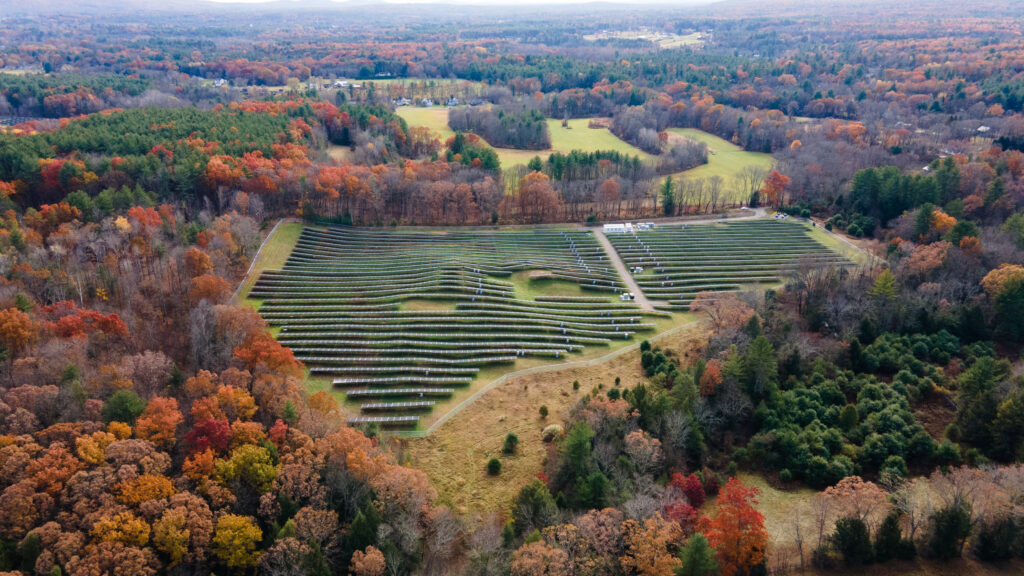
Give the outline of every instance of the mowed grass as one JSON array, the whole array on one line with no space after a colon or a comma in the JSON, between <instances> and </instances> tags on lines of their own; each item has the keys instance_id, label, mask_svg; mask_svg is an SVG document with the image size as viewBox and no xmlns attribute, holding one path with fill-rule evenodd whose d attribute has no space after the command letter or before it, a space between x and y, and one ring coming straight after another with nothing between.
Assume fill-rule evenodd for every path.
<instances>
[{"instance_id":1,"label":"mowed grass","mask_svg":"<svg viewBox=\"0 0 1024 576\"><path fill-rule=\"evenodd\" d=\"M455 134L453 132L448 125L448 109L445 107L433 107L429 108L421 107L405 106L397 109L397 114L404 119L410 127L420 126L425 127L436 133L442 141Z\"/></svg>"},{"instance_id":2,"label":"mowed grass","mask_svg":"<svg viewBox=\"0 0 1024 576\"><path fill-rule=\"evenodd\" d=\"M634 156L639 156L641 160L649 160L655 157L620 139L606 128L589 128L590 118L568 120L568 127L562 127L562 120L552 119L547 120L552 145L550 149L537 151L496 148L503 168L507 168L517 165L526 165L535 155L545 159L553 152L567 153L576 150L587 152L606 151L615 151Z\"/></svg>"},{"instance_id":3,"label":"mowed grass","mask_svg":"<svg viewBox=\"0 0 1024 576\"><path fill-rule=\"evenodd\" d=\"M694 179L718 176L723 178L723 189L726 193L726 201L739 201L746 200L739 174L748 166L755 166L770 170L773 164L772 155L746 151L734 144L711 134L695 129L671 128L667 131L705 144L709 147L708 163L673 176L674 180L681 177Z\"/></svg>"},{"instance_id":4,"label":"mowed grass","mask_svg":"<svg viewBox=\"0 0 1024 576\"><path fill-rule=\"evenodd\" d=\"M847 258L855 264L859 266L872 266L880 263L878 258L867 252L847 242L837 234L826 230L820 226L808 227L810 236L823 245Z\"/></svg>"},{"instance_id":5,"label":"mowed grass","mask_svg":"<svg viewBox=\"0 0 1024 576\"><path fill-rule=\"evenodd\" d=\"M248 298L248 294L262 271L267 269L276 270L284 266L302 231L304 224L297 222L283 222L270 237L265 240L257 258L251 269L251 274L244 279L238 294L238 300L258 309L261 300Z\"/></svg>"},{"instance_id":6,"label":"mowed grass","mask_svg":"<svg viewBox=\"0 0 1024 576\"><path fill-rule=\"evenodd\" d=\"M545 159L554 152L568 153L574 150L589 152L612 150L626 154L638 156L644 161L655 157L622 140L605 128L589 128L590 118L568 120L568 128L562 126L562 120L547 119L552 146L544 150L523 150L507 148L496 148L503 170L518 165L525 166L531 159L538 156ZM428 128L444 140L455 134L448 125L448 107L439 107L428 108L407 106L398 109L397 114L406 120L409 126L422 126Z\"/></svg>"}]
</instances>

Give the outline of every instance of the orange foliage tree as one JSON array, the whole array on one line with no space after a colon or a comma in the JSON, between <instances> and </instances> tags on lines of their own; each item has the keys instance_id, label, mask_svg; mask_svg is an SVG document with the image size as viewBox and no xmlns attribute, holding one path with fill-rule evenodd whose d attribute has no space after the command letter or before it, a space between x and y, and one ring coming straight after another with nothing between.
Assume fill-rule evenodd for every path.
<instances>
[{"instance_id":1,"label":"orange foliage tree","mask_svg":"<svg viewBox=\"0 0 1024 576\"><path fill-rule=\"evenodd\" d=\"M770 206L777 207L782 205L784 201L785 192L790 183L790 178L780 173L776 170L772 170L764 181L762 191L766 198Z\"/></svg>"},{"instance_id":2,"label":"orange foliage tree","mask_svg":"<svg viewBox=\"0 0 1024 576\"><path fill-rule=\"evenodd\" d=\"M138 438L148 440L161 447L171 447L175 444L177 427L182 423L183 417L178 408L178 401L173 398L156 397L151 400L137 420L135 431Z\"/></svg>"},{"instance_id":3,"label":"orange foliage tree","mask_svg":"<svg viewBox=\"0 0 1024 576\"><path fill-rule=\"evenodd\" d=\"M712 547L715 548L723 576L733 576L746 573L751 569L764 561L769 536L764 527L764 516L754 508L758 491L755 487L746 487L738 478L731 478L720 492L717 499L718 509L713 517L702 519L697 529L704 533Z\"/></svg>"}]
</instances>

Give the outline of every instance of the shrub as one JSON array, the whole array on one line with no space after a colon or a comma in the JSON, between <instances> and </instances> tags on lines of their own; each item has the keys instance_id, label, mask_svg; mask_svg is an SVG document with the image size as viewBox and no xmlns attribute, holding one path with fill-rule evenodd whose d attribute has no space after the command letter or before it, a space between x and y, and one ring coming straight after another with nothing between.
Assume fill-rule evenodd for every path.
<instances>
[{"instance_id":1,"label":"shrub","mask_svg":"<svg viewBox=\"0 0 1024 576\"><path fill-rule=\"evenodd\" d=\"M542 432L542 440L545 442L551 442L557 438L561 437L564 433L564 430L562 426L557 424L553 424L544 428Z\"/></svg>"},{"instance_id":2,"label":"shrub","mask_svg":"<svg viewBox=\"0 0 1024 576\"><path fill-rule=\"evenodd\" d=\"M501 462L497 458L493 458L488 461L487 466L487 470L488 474L492 476L496 476L500 473L502 466Z\"/></svg>"},{"instance_id":3,"label":"shrub","mask_svg":"<svg viewBox=\"0 0 1024 576\"><path fill-rule=\"evenodd\" d=\"M546 405L542 405L539 409L539 413L541 418L547 418L549 411L548 412L548 407Z\"/></svg>"},{"instance_id":4,"label":"shrub","mask_svg":"<svg viewBox=\"0 0 1024 576\"><path fill-rule=\"evenodd\" d=\"M858 517L851 516L839 519L835 525L835 530L830 537L830 541L835 549L842 555L844 563L849 566L858 566L871 563L873 559L873 549L866 524Z\"/></svg>"},{"instance_id":5,"label":"shrub","mask_svg":"<svg viewBox=\"0 0 1024 576\"><path fill-rule=\"evenodd\" d=\"M580 388L580 384L578 380L575 380L572 386L574 391L578 391Z\"/></svg>"},{"instance_id":6,"label":"shrub","mask_svg":"<svg viewBox=\"0 0 1024 576\"><path fill-rule=\"evenodd\" d=\"M505 439L504 445L502 451L505 454L512 454L514 453L519 442L517 435L513 433L508 433Z\"/></svg>"}]
</instances>

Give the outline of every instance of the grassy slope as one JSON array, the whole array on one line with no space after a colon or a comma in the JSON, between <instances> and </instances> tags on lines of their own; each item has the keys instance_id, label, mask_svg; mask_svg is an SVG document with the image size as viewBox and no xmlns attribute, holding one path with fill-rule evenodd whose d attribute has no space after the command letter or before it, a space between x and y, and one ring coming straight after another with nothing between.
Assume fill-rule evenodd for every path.
<instances>
[{"instance_id":1,"label":"grassy slope","mask_svg":"<svg viewBox=\"0 0 1024 576\"><path fill-rule=\"evenodd\" d=\"M877 259L862 251L857 249L841 239L838 234L829 232L820 226L809 228L809 233L811 237L828 248L841 254L859 266L868 266L874 263L871 261Z\"/></svg>"},{"instance_id":2,"label":"grassy slope","mask_svg":"<svg viewBox=\"0 0 1024 576\"><path fill-rule=\"evenodd\" d=\"M542 472L550 445L542 442L541 433L547 425L563 423L568 417L570 409L585 393L600 389L605 391L614 386L616 377L621 378L620 386L630 388L646 380L640 366L640 352L636 346L605 361L589 366L574 366L540 373L520 375L506 380L492 389L447 421L428 437L401 440L412 465L424 471L439 494L441 501L460 512L501 510L507 512L520 488ZM679 330L664 332L660 329L656 344L685 360L706 342L706 332L699 323L692 323L694 315L677 315L674 321ZM515 455L503 455L501 449L506 433L516 433L520 441ZM486 462L493 457L500 458L503 466L499 476L489 476L485 470ZM538 415L541 404L549 407L549 416L544 420ZM580 381L580 390L573 391L573 381ZM652 333L645 333L644 338L652 338Z\"/></svg>"},{"instance_id":3,"label":"grassy slope","mask_svg":"<svg viewBox=\"0 0 1024 576\"><path fill-rule=\"evenodd\" d=\"M605 128L588 128L589 118L568 120L569 128L563 128L561 120L547 119L552 146L549 150L534 151L497 148L503 169L516 165L525 165L529 160L538 155L544 158L556 151L565 153L575 150L590 152L602 150L614 150L626 154L639 156L643 160L650 160L653 156L620 139Z\"/></svg>"},{"instance_id":4,"label":"grassy slope","mask_svg":"<svg viewBox=\"0 0 1024 576\"><path fill-rule=\"evenodd\" d=\"M707 144L710 150L714 152L708 156L709 163L673 176L675 178L681 177L692 178L708 178L714 176L721 176L724 180L724 187L728 200L745 200L741 191L742 187L737 176L741 170L752 165L770 169L772 165L772 155L745 151L738 146L718 137L696 129L686 129L672 128L667 131Z\"/></svg>"}]
</instances>

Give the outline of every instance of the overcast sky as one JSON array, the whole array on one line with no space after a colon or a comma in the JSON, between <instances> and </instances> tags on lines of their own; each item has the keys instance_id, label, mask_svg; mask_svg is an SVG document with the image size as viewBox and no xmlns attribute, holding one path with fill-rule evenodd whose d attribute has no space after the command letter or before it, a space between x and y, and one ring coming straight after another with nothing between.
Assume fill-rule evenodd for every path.
<instances>
[{"instance_id":1,"label":"overcast sky","mask_svg":"<svg viewBox=\"0 0 1024 576\"><path fill-rule=\"evenodd\" d=\"M502 6L532 4L583 4L597 2L615 4L671 4L676 6L709 4L720 0L376 0L382 2L405 4L413 3L424 4L460 4L483 5ZM207 0L212 2L225 3L250 3L289 2L302 3L304 0ZM339 4L352 3L352 0L331 0Z\"/></svg>"}]
</instances>

